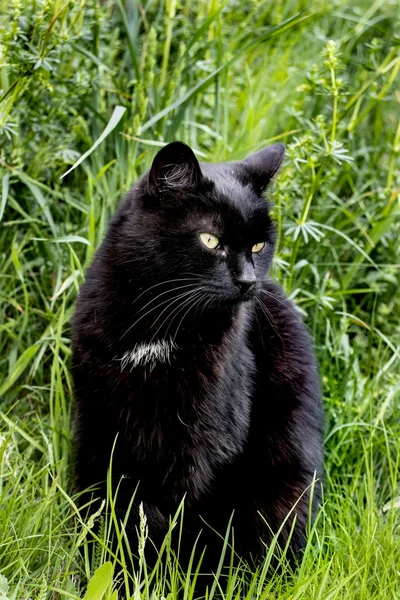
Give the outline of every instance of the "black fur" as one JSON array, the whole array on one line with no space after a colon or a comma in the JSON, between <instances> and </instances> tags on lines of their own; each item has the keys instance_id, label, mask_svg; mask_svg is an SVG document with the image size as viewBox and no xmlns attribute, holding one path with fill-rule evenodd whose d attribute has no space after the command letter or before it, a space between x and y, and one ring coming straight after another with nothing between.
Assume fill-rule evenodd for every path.
<instances>
[{"instance_id":1,"label":"black fur","mask_svg":"<svg viewBox=\"0 0 400 600\"><path fill-rule=\"evenodd\" d=\"M77 407L78 477L80 489L105 481L113 443L118 433L113 460L113 477L117 484L124 475L118 495L119 508L124 512L139 481L134 507L143 501L151 538L159 544L177 507L185 494L185 554L202 526L211 569L222 544L201 519L223 535L234 509L235 551L246 559L261 557L268 543L293 508L279 538L284 545L296 515L291 544L293 556L303 547L309 510L309 487L322 468L322 414L317 370L309 337L300 319L280 288L266 277L274 251L275 232L262 193L283 160L284 146L272 145L238 163L199 164L190 148L176 141L159 151L150 170L131 190L116 214L88 272L77 303L73 324L73 372ZM168 359L135 366L120 361L123 356L139 345L161 340L172 341L174 348ZM198 238L201 232L214 233L222 244L216 249L207 249ZM130 523L134 549L137 509L133 508ZM265 241L265 249L253 254L253 245ZM320 496L316 485L312 506L316 507Z\"/></svg>"}]
</instances>

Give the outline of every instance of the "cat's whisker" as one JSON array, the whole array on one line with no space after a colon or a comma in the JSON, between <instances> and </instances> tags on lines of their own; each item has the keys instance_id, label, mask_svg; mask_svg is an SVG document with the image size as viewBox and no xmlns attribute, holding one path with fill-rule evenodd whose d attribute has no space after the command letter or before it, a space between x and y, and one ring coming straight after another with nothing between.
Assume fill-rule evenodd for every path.
<instances>
[{"instance_id":1,"label":"cat's whisker","mask_svg":"<svg viewBox=\"0 0 400 600\"><path fill-rule=\"evenodd\" d=\"M203 281L204 281L204 276L191 272L188 272L184 271L183 273L182 271L182 275L189 275L196 279Z\"/></svg>"},{"instance_id":2,"label":"cat's whisker","mask_svg":"<svg viewBox=\"0 0 400 600\"><path fill-rule=\"evenodd\" d=\"M202 315L205 311L206 307L208 307L215 298L215 294L211 294L207 300L206 301L201 310L200 315Z\"/></svg>"},{"instance_id":3,"label":"cat's whisker","mask_svg":"<svg viewBox=\"0 0 400 600\"><path fill-rule=\"evenodd\" d=\"M198 285L194 283L192 283L184 285L175 287L176 288L171 288L162 292L153 298L142 307L139 309L138 314L139 314L146 309L149 305L158 300L158 299L166 294L172 293L178 290L185 289L183 288L194 287Z\"/></svg>"},{"instance_id":4,"label":"cat's whisker","mask_svg":"<svg viewBox=\"0 0 400 600\"><path fill-rule=\"evenodd\" d=\"M198 281L193 277L189 277L191 278L177 278L164 281L158 283L151 286L143 291L137 296L132 304L136 303L142 296L157 287L171 283L179 282L184 281Z\"/></svg>"},{"instance_id":5,"label":"cat's whisker","mask_svg":"<svg viewBox=\"0 0 400 600\"><path fill-rule=\"evenodd\" d=\"M179 304L173 308L172 312L168 314L151 338L151 341L155 339L158 333L162 328L164 324L171 316L175 310L179 310L183 304L191 300L192 295L196 293L196 290L192 290L188 293L185 293L176 298L169 303L158 316L152 324L150 328L153 328L157 322L168 309L174 304L182 300L182 304ZM183 298L188 295L188 298L183 299ZM168 332L168 327L167 330Z\"/></svg>"},{"instance_id":6,"label":"cat's whisker","mask_svg":"<svg viewBox=\"0 0 400 600\"><path fill-rule=\"evenodd\" d=\"M272 314L261 298L257 297L256 298L256 299L262 311L266 317L276 335L282 339L276 327L276 323L274 318Z\"/></svg>"},{"instance_id":7,"label":"cat's whisker","mask_svg":"<svg viewBox=\"0 0 400 600\"><path fill-rule=\"evenodd\" d=\"M198 290L194 290L192 295L185 299L182 304L174 308L171 313L167 316L154 334L152 339L156 337L157 333L161 330L164 324L170 319L171 319L169 323L165 332L166 336L174 320L180 313L194 298L200 291L200 287ZM175 314L172 318L172 316L175 311Z\"/></svg>"},{"instance_id":8,"label":"cat's whisker","mask_svg":"<svg viewBox=\"0 0 400 600\"><path fill-rule=\"evenodd\" d=\"M270 297L276 301L287 309L297 318L298 318L298 314L295 309L291 307L290 303L286 303L281 300L278 296L265 289L260 289L259 291ZM309 333L313 333L309 326L305 323L303 323L306 328L311 332Z\"/></svg>"},{"instance_id":9,"label":"cat's whisker","mask_svg":"<svg viewBox=\"0 0 400 600\"><path fill-rule=\"evenodd\" d=\"M259 297L255 297L262 311L266 317L277 337L281 340L284 360L286 366L287 362L286 349L284 340L276 327L276 323L269 309ZM262 337L261 339L263 339L263 335Z\"/></svg>"},{"instance_id":10,"label":"cat's whisker","mask_svg":"<svg viewBox=\"0 0 400 600\"><path fill-rule=\"evenodd\" d=\"M170 329L175 319L192 301L196 294L194 294L191 296L183 302L179 306L175 307L163 322L159 329L161 329L164 324L169 320L169 322L166 329L165 334L167 336Z\"/></svg>"},{"instance_id":11,"label":"cat's whisker","mask_svg":"<svg viewBox=\"0 0 400 600\"><path fill-rule=\"evenodd\" d=\"M194 319L198 313L198 311L200 307L200 305L199 304L196 308L196 310L194 312ZM202 305L200 315L203 314L204 310L204 303L203 306ZM210 299L208 298L205 303L206 304L208 303ZM205 295L206 296L207 295L203 293L203 299Z\"/></svg>"},{"instance_id":12,"label":"cat's whisker","mask_svg":"<svg viewBox=\"0 0 400 600\"><path fill-rule=\"evenodd\" d=\"M257 313L256 309L254 312L254 314L257 322L258 330L259 328L260 337L262 344L264 352L265 350L264 340L263 337L262 330Z\"/></svg>"},{"instance_id":13,"label":"cat's whisker","mask_svg":"<svg viewBox=\"0 0 400 600\"><path fill-rule=\"evenodd\" d=\"M183 322L185 318L190 311L203 298L205 294L200 292L200 296L190 305L188 309L184 314L177 327L172 343L176 343L175 342L179 329Z\"/></svg>"},{"instance_id":14,"label":"cat's whisker","mask_svg":"<svg viewBox=\"0 0 400 600\"><path fill-rule=\"evenodd\" d=\"M149 310L144 314L139 317L124 333L119 339L120 340L138 323L145 317L152 312L157 309L166 304L170 302L174 302L184 296L193 293L193 289L188 291L184 292L176 298L171 300L171 298L165 300Z\"/></svg>"}]
</instances>

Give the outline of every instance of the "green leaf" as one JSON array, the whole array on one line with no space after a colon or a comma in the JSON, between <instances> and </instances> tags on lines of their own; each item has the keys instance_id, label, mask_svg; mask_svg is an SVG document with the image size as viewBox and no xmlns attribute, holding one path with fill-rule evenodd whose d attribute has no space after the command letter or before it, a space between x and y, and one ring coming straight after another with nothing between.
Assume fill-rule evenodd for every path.
<instances>
[{"instance_id":1,"label":"green leaf","mask_svg":"<svg viewBox=\"0 0 400 600\"><path fill-rule=\"evenodd\" d=\"M96 56L91 52L84 47L78 44L71 44L71 47L75 50L86 56L92 60L97 66L102 67L105 71L110 72L110 70L108 66L104 63Z\"/></svg>"},{"instance_id":2,"label":"green leaf","mask_svg":"<svg viewBox=\"0 0 400 600\"><path fill-rule=\"evenodd\" d=\"M22 438L23 437L26 441L43 454L45 453L45 450L41 444L33 437L26 432L23 428L18 426L16 422L11 419L4 413L0 409L0 419L4 421L7 424L11 431L16 430ZM4 600L0 596L0 600Z\"/></svg>"},{"instance_id":3,"label":"green leaf","mask_svg":"<svg viewBox=\"0 0 400 600\"><path fill-rule=\"evenodd\" d=\"M181 97L157 113L139 128L139 133L140 135L172 111L177 108L186 103L194 96L208 87L213 81L218 73L219 73L229 65L233 61L231 60L226 64L221 66L215 70L209 75L189 90Z\"/></svg>"},{"instance_id":4,"label":"green leaf","mask_svg":"<svg viewBox=\"0 0 400 600\"><path fill-rule=\"evenodd\" d=\"M0 222L1 222L4 212L7 200L8 194L9 184L9 180L10 176L7 172L2 179L2 195L0 207Z\"/></svg>"},{"instance_id":5,"label":"green leaf","mask_svg":"<svg viewBox=\"0 0 400 600\"><path fill-rule=\"evenodd\" d=\"M189 52L189 51L197 41L205 36L209 33L212 23L217 20L217 18L231 0L225 0L218 8L211 13L209 17L205 19L201 26L199 27L188 41L188 43L185 49L186 56Z\"/></svg>"},{"instance_id":6,"label":"green leaf","mask_svg":"<svg viewBox=\"0 0 400 600\"><path fill-rule=\"evenodd\" d=\"M80 272L77 268L70 276L68 276L51 298L51 300L55 300L58 297L65 291L76 281L80 274Z\"/></svg>"},{"instance_id":7,"label":"green leaf","mask_svg":"<svg viewBox=\"0 0 400 600\"><path fill-rule=\"evenodd\" d=\"M0 574L0 593L1 593L5 595L7 594L9 590L9 586L8 581L6 577Z\"/></svg>"},{"instance_id":8,"label":"green leaf","mask_svg":"<svg viewBox=\"0 0 400 600\"><path fill-rule=\"evenodd\" d=\"M112 584L113 572L113 566L111 562L106 562L96 570L93 576L89 582L87 590L83 600L101 600L108 588Z\"/></svg>"},{"instance_id":9,"label":"green leaf","mask_svg":"<svg viewBox=\"0 0 400 600\"><path fill-rule=\"evenodd\" d=\"M128 48L132 63L133 68L136 76L138 80L140 80L141 74L139 68L139 64L138 59L136 55L135 46L138 47L137 40L134 35L137 31L138 24L130 22L122 0L116 0L121 14L122 21L124 26Z\"/></svg>"},{"instance_id":10,"label":"green leaf","mask_svg":"<svg viewBox=\"0 0 400 600\"><path fill-rule=\"evenodd\" d=\"M38 186L29 179L20 173L19 172L19 177L24 184L29 188L37 202L41 208L46 218L52 233L56 238L56 227L50 211L48 205L48 203Z\"/></svg>"},{"instance_id":11,"label":"green leaf","mask_svg":"<svg viewBox=\"0 0 400 600\"><path fill-rule=\"evenodd\" d=\"M16 381L37 353L39 349L39 345L32 345L25 350L22 354L17 361L13 370L3 383L0 388L0 396L3 396Z\"/></svg>"},{"instance_id":12,"label":"green leaf","mask_svg":"<svg viewBox=\"0 0 400 600\"><path fill-rule=\"evenodd\" d=\"M229 59L226 63L220 66L189 90L185 94L157 113L141 126L138 131L140 135L172 111L186 104L191 99L211 85L219 73L226 69L236 62L246 52L256 47L270 38L276 36L282 31L297 24L302 21L310 18L310 14L304 15L298 14L289 18L277 26L269 28L264 34L259 37L254 39L249 34L249 41L241 46L235 53L233 57ZM180 116L182 119L183 113Z\"/></svg>"},{"instance_id":13,"label":"green leaf","mask_svg":"<svg viewBox=\"0 0 400 600\"><path fill-rule=\"evenodd\" d=\"M87 158L116 127L127 109L123 106L117 105L114 110L112 116L103 132L100 136L91 147L88 151L87 151L75 162L73 166L62 175L59 177L62 179L71 172Z\"/></svg>"},{"instance_id":14,"label":"green leaf","mask_svg":"<svg viewBox=\"0 0 400 600\"><path fill-rule=\"evenodd\" d=\"M47 241L55 243L66 243L79 242L89 246L91 245L90 241L88 239L78 235L71 234L71 235L64 236L53 239L43 238L35 238L37 237L31 238L31 239L35 241Z\"/></svg>"}]
</instances>

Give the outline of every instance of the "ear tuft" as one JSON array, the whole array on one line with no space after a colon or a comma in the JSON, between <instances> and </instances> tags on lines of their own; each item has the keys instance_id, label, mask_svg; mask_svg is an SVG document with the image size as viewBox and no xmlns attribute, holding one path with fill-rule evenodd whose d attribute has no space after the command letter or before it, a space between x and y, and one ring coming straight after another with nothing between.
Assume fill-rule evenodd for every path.
<instances>
[{"instance_id":1,"label":"ear tuft","mask_svg":"<svg viewBox=\"0 0 400 600\"><path fill-rule=\"evenodd\" d=\"M246 174L248 174L253 183L254 186L258 193L262 193L266 188L268 184L281 165L285 154L285 146L282 144L275 144L262 149L243 160L241 164L245 167Z\"/></svg>"},{"instance_id":2,"label":"ear tuft","mask_svg":"<svg viewBox=\"0 0 400 600\"><path fill-rule=\"evenodd\" d=\"M195 189L201 180L202 176L199 164L191 148L182 142L174 142L167 145L158 152L153 161L148 177L148 190L150 195L157 196L167 191L191 190Z\"/></svg>"}]
</instances>

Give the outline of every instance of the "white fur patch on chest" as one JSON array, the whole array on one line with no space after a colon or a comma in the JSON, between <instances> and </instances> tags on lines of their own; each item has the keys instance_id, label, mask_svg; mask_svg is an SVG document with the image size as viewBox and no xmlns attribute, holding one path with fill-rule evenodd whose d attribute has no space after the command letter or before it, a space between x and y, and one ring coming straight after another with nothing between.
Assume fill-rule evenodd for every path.
<instances>
[{"instance_id":1,"label":"white fur patch on chest","mask_svg":"<svg viewBox=\"0 0 400 600\"><path fill-rule=\"evenodd\" d=\"M172 352L177 349L172 340L160 340L156 342L147 344L136 344L132 350L125 352L121 359L121 371L129 365L131 369L141 366L148 366L153 367L158 363L170 363L170 360Z\"/></svg>"}]
</instances>

